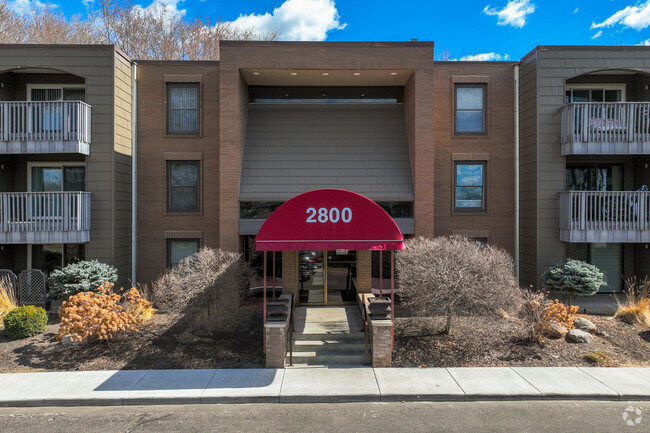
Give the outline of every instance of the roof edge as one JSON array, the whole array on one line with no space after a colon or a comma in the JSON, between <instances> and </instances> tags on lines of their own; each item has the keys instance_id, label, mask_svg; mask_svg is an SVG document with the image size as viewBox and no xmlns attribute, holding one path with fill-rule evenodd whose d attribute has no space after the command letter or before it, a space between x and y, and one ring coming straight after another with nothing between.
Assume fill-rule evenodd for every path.
<instances>
[{"instance_id":1,"label":"roof edge","mask_svg":"<svg viewBox=\"0 0 650 433\"><path fill-rule=\"evenodd\" d=\"M393 46L397 47L401 46L414 47L434 47L434 41L247 41L225 40L220 42L221 46L304 46L329 46L342 47L346 46L363 47L389 47Z\"/></svg>"}]
</instances>

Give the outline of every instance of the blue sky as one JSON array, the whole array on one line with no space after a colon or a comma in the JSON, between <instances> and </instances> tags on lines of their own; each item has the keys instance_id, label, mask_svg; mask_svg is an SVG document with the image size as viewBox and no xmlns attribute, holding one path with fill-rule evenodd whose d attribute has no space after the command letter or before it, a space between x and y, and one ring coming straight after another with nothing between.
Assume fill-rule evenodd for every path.
<instances>
[{"instance_id":1,"label":"blue sky","mask_svg":"<svg viewBox=\"0 0 650 433\"><path fill-rule=\"evenodd\" d=\"M189 17L195 16L234 21L239 25L254 26L258 31L279 30L283 39L346 41L402 41L416 38L435 42L438 57L444 52L456 59L474 55L478 59L517 60L538 44L622 45L650 44L650 0L567 0L563 1L535 0L432 1L342 0L166 0L170 13L179 13ZM52 0L67 14L83 12L84 6L79 0ZM15 7L45 0L9 0ZM143 7L162 0L133 0Z\"/></svg>"}]
</instances>

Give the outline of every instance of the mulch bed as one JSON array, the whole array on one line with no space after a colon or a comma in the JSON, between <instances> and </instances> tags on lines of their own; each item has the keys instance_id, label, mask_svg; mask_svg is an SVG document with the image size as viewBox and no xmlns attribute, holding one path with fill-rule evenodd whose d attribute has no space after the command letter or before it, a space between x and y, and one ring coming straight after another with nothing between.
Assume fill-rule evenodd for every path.
<instances>
[{"instance_id":1,"label":"mulch bed","mask_svg":"<svg viewBox=\"0 0 650 433\"><path fill-rule=\"evenodd\" d=\"M634 327L607 316L579 315L592 321L600 331L605 331L606 336L595 336L594 342L587 344L575 344L562 339L555 340L545 339L543 343L528 342L524 329L511 321L502 318L492 319L477 317L462 317L455 319L450 336L438 333L444 328L445 319L441 317L435 318L404 317L396 319L395 340L393 359L393 367L458 367L481 366L594 366L583 358L587 353L602 352L612 359L601 366L650 366L650 330Z\"/></svg>"},{"instance_id":2,"label":"mulch bed","mask_svg":"<svg viewBox=\"0 0 650 433\"><path fill-rule=\"evenodd\" d=\"M200 335L181 323L178 315L156 314L151 324L139 332L130 334L109 342L82 343L72 346L64 346L55 340L58 330L58 316L52 313L49 318L49 324L45 333L31 338L20 340L10 340L0 330L0 373L14 372L136 369L182 369L243 368L264 367L264 356L262 352L262 317L260 311L242 311L242 324L237 333L217 335Z\"/></svg>"}]
</instances>

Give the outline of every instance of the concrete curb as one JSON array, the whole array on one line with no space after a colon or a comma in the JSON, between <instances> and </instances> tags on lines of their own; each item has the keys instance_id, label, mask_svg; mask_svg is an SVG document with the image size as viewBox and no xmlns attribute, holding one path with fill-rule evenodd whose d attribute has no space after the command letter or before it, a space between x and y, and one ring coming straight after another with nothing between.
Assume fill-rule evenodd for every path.
<instances>
[{"instance_id":1,"label":"concrete curb","mask_svg":"<svg viewBox=\"0 0 650 433\"><path fill-rule=\"evenodd\" d=\"M466 401L567 400L598 400L607 401L650 400L650 368L509 367L475 368L407 368L332 367L320 368L201 370L142 370L26 373L0 374L0 407L53 406L97 406L199 404L367 402L419 401L452 402Z\"/></svg>"}]
</instances>

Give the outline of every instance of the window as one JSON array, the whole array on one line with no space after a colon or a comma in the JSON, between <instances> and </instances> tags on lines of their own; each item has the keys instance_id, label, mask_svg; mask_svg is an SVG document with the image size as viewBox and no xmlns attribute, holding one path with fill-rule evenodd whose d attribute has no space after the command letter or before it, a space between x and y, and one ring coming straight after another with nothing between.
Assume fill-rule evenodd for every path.
<instances>
[{"instance_id":1,"label":"window","mask_svg":"<svg viewBox=\"0 0 650 433\"><path fill-rule=\"evenodd\" d=\"M574 86L567 85L565 96L565 103L580 102L623 102L625 99L625 85L612 85L608 86L592 85L572 85Z\"/></svg>"},{"instance_id":2,"label":"window","mask_svg":"<svg viewBox=\"0 0 650 433\"><path fill-rule=\"evenodd\" d=\"M167 161L167 212L200 212L199 184L200 174L199 161Z\"/></svg>"},{"instance_id":3,"label":"window","mask_svg":"<svg viewBox=\"0 0 650 433\"><path fill-rule=\"evenodd\" d=\"M599 293L621 293L623 286L623 248L622 244L616 243L565 243L565 257L583 261L591 264L599 268L604 275L604 284L599 288Z\"/></svg>"},{"instance_id":4,"label":"window","mask_svg":"<svg viewBox=\"0 0 650 433\"><path fill-rule=\"evenodd\" d=\"M197 135L200 133L199 120L199 95L200 83L167 83L167 105L168 109L167 116L167 134L174 135Z\"/></svg>"},{"instance_id":5,"label":"window","mask_svg":"<svg viewBox=\"0 0 650 433\"><path fill-rule=\"evenodd\" d=\"M486 162L457 162L455 168L455 211L483 211L486 209L485 202L485 174Z\"/></svg>"},{"instance_id":6,"label":"window","mask_svg":"<svg viewBox=\"0 0 650 433\"><path fill-rule=\"evenodd\" d=\"M199 239L167 239L167 266L170 268L175 266L182 260L198 251L200 243Z\"/></svg>"},{"instance_id":7,"label":"window","mask_svg":"<svg viewBox=\"0 0 650 433\"><path fill-rule=\"evenodd\" d=\"M485 134L485 85L475 85L457 84L455 88L455 133L458 135L473 135Z\"/></svg>"}]
</instances>

